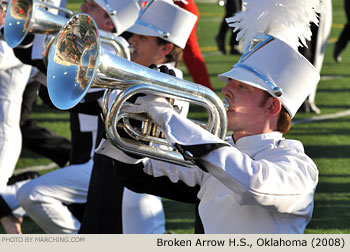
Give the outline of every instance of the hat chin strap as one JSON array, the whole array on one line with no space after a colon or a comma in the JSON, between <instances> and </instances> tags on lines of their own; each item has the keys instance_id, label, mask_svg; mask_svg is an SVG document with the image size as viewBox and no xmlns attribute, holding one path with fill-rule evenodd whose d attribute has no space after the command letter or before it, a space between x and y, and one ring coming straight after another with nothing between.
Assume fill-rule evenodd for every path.
<instances>
[{"instance_id":1,"label":"hat chin strap","mask_svg":"<svg viewBox=\"0 0 350 252\"><path fill-rule=\"evenodd\" d=\"M248 71L252 73L265 82L272 90L275 97L279 97L282 96L283 92L282 88L278 87L275 85L270 81L269 81L267 77L260 73L256 70L248 66L241 63L238 63L233 66L235 67L239 67L243 68Z\"/></svg>"}]
</instances>

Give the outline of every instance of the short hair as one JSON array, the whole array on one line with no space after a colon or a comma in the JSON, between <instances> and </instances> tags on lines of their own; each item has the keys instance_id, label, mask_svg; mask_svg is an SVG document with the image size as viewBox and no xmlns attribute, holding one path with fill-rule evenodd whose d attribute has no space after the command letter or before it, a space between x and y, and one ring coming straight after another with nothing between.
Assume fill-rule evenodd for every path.
<instances>
[{"instance_id":1,"label":"short hair","mask_svg":"<svg viewBox=\"0 0 350 252\"><path fill-rule=\"evenodd\" d=\"M174 44L173 43L174 47L173 49L167 56L166 54L166 59L167 59L166 63L173 62L175 62L175 67L178 66L179 63L182 58L183 50L183 49L178 46ZM157 37L157 41L158 45L163 45L167 43L171 43L161 38Z\"/></svg>"},{"instance_id":2,"label":"short hair","mask_svg":"<svg viewBox=\"0 0 350 252\"><path fill-rule=\"evenodd\" d=\"M288 111L282 106L277 124L277 131L281 132L283 134L287 133L289 130L291 126L291 117ZM259 105L259 106L263 106L267 100L267 99L271 97L274 98L271 94L266 91L265 93L264 91L264 96L261 101Z\"/></svg>"},{"instance_id":3,"label":"short hair","mask_svg":"<svg viewBox=\"0 0 350 252\"><path fill-rule=\"evenodd\" d=\"M282 107L278 121L277 130L280 132L284 134L288 132L291 126L291 117L288 111L282 106Z\"/></svg>"}]
</instances>

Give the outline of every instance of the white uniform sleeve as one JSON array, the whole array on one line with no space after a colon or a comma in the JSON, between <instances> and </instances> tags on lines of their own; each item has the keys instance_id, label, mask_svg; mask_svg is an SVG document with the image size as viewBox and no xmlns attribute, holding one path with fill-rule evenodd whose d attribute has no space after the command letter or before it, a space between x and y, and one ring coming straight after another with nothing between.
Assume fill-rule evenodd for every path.
<instances>
[{"instance_id":1,"label":"white uniform sleeve","mask_svg":"<svg viewBox=\"0 0 350 252\"><path fill-rule=\"evenodd\" d=\"M273 149L268 149L260 153L254 160L234 147L230 146L225 146L211 152L199 158L200 164L212 175L232 191L242 205L251 205L255 204L264 206L283 213L295 213L302 214L308 207L312 206L313 196L318 180L318 172L316 166L311 159L304 154L302 147L292 148L286 144L286 146ZM166 116L165 133L170 142L180 144L184 146L189 146L201 144L222 143L223 141L217 138L188 120L180 117L175 114L170 113Z\"/></svg>"},{"instance_id":2,"label":"white uniform sleeve","mask_svg":"<svg viewBox=\"0 0 350 252\"><path fill-rule=\"evenodd\" d=\"M134 158L128 155L119 149L114 146L111 142L106 139L102 139L99 145L96 149L95 151L96 153L104 155L116 160L129 164L136 164L141 162L146 163L148 159L149 158L144 158L140 159Z\"/></svg>"},{"instance_id":3,"label":"white uniform sleeve","mask_svg":"<svg viewBox=\"0 0 350 252\"><path fill-rule=\"evenodd\" d=\"M241 205L249 205L256 204L273 208L279 212L284 213L301 213L309 207L313 200L313 196L318 180L318 172L314 163L304 153L295 153L291 151L277 150L272 154L267 152L264 159L254 160L242 153L234 147L223 147L208 154L201 158L203 166L214 176L237 195Z\"/></svg>"},{"instance_id":4,"label":"white uniform sleeve","mask_svg":"<svg viewBox=\"0 0 350 252\"><path fill-rule=\"evenodd\" d=\"M154 177L160 177L165 176L169 178L173 183L180 181L184 182L187 186L194 186L200 184L204 172L197 167L188 168L177 165L172 164L146 158L139 159L133 158L117 148L112 145L108 140L102 139L100 144L97 148L95 152L101 154L128 164L136 164L142 162L144 166L144 171L145 173Z\"/></svg>"},{"instance_id":5,"label":"white uniform sleeve","mask_svg":"<svg viewBox=\"0 0 350 252\"><path fill-rule=\"evenodd\" d=\"M169 178L171 182L176 183L180 181L184 182L187 185L192 187L198 185L200 185L203 178L203 171L196 166L189 168L160 161L154 160L149 159L148 162L144 162L144 172L154 177L162 177L164 176Z\"/></svg>"},{"instance_id":6,"label":"white uniform sleeve","mask_svg":"<svg viewBox=\"0 0 350 252\"><path fill-rule=\"evenodd\" d=\"M19 59L18 60L14 54L13 49L9 47L5 41L0 40L0 70L5 70L9 69L23 65L23 64Z\"/></svg>"},{"instance_id":7,"label":"white uniform sleeve","mask_svg":"<svg viewBox=\"0 0 350 252\"><path fill-rule=\"evenodd\" d=\"M173 110L169 110L164 116L164 127L163 131L166 136L167 140L172 144L189 145L205 144L214 143L220 143L227 144L222 140L188 119L180 115Z\"/></svg>"}]
</instances>

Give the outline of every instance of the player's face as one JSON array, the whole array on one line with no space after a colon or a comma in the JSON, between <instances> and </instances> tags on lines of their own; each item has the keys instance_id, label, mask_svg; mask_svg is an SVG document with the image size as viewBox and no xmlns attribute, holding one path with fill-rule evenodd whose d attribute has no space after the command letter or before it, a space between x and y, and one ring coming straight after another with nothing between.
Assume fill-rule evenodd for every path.
<instances>
[{"instance_id":1,"label":"player's face","mask_svg":"<svg viewBox=\"0 0 350 252\"><path fill-rule=\"evenodd\" d=\"M5 22L6 12L5 12L0 9L0 25L4 25Z\"/></svg>"},{"instance_id":2,"label":"player's face","mask_svg":"<svg viewBox=\"0 0 350 252\"><path fill-rule=\"evenodd\" d=\"M91 16L95 21L99 29L101 29L110 32L114 29L114 25L112 21L106 11L96 3L94 1L90 0L86 0L84 4L81 5L81 11Z\"/></svg>"},{"instance_id":3,"label":"player's face","mask_svg":"<svg viewBox=\"0 0 350 252\"><path fill-rule=\"evenodd\" d=\"M227 85L223 88L222 92L229 104L229 108L227 112L228 122L228 129L233 130L235 137L242 133L242 136L251 134L248 132L254 132L260 123L264 121L264 108L261 103L265 96L265 91L262 90L238 81L236 80L230 79Z\"/></svg>"},{"instance_id":4,"label":"player's face","mask_svg":"<svg viewBox=\"0 0 350 252\"><path fill-rule=\"evenodd\" d=\"M140 35L139 34L135 34L130 38L129 39L129 43L133 46L134 50L131 54L131 61L142 65L147 67L152 64L156 64L157 65L165 63L165 58L163 50L163 45L159 45L157 41L157 37Z\"/></svg>"}]
</instances>

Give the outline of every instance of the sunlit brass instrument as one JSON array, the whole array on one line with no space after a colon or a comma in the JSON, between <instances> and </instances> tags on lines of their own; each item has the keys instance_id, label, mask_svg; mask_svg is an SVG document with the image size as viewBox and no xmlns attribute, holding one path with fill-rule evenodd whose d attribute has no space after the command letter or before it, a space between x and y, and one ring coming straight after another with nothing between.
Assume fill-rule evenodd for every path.
<instances>
[{"instance_id":1,"label":"sunlit brass instrument","mask_svg":"<svg viewBox=\"0 0 350 252\"><path fill-rule=\"evenodd\" d=\"M48 3L43 0L11 0L8 5L8 9L6 15L4 30L5 41L7 42L10 47L14 48L21 44L21 43L28 33L35 34L56 34L69 19L59 15L51 13L49 10L63 11L69 17L73 16L75 13L67 9L58 7ZM100 32L100 38L102 43L109 44L119 56L130 59L129 45L126 40L112 33L106 32ZM44 50L49 47L54 38L52 38L51 41L47 41L44 46Z\"/></svg>"},{"instance_id":2,"label":"sunlit brass instrument","mask_svg":"<svg viewBox=\"0 0 350 252\"><path fill-rule=\"evenodd\" d=\"M73 12L67 9L61 8L40 0L11 0L8 5L4 28L4 33L5 39L9 46L13 48L17 47L21 43L28 33L43 34L56 34L62 26L69 20L65 17L49 12L48 9L53 10L61 11L65 12L68 16L72 16Z\"/></svg>"},{"instance_id":3,"label":"sunlit brass instrument","mask_svg":"<svg viewBox=\"0 0 350 252\"><path fill-rule=\"evenodd\" d=\"M78 14L71 18L58 34L51 48L48 67L47 79L49 95L54 105L61 109L68 109L73 107L81 101L90 88L109 88L105 93L103 109L105 116L105 124L108 139L117 147L124 151L182 165L193 165L189 162L184 160L181 154L170 148L165 140L150 133L152 126L150 119L145 116L120 112L122 107L130 97L136 94L145 94L149 93L185 101L194 105L198 105L206 110L208 114L208 120L200 125L223 140L226 134L226 114L223 103L215 93L206 87L153 70L122 58L102 48L99 39L99 32L93 19L85 14ZM109 95L115 89L122 90L110 106L108 105ZM117 128L123 128L133 139L120 137ZM129 123L129 119L141 120L141 128L136 128ZM155 147L154 143L161 146Z\"/></svg>"}]
</instances>

